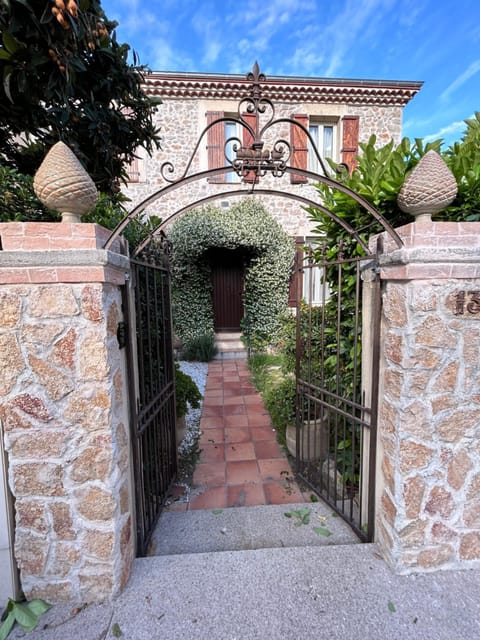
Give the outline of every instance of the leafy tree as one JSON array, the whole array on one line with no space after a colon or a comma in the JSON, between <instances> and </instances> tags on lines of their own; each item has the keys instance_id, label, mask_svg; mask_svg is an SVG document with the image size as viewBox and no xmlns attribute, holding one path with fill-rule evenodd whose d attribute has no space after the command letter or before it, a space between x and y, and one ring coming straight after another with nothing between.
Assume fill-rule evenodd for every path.
<instances>
[{"instance_id":1,"label":"leafy tree","mask_svg":"<svg viewBox=\"0 0 480 640\"><path fill-rule=\"evenodd\" d=\"M149 152L159 145L159 133L152 120L156 105L141 90L143 66L139 66L134 54L134 65L127 61L129 45L117 43L115 32L116 23L107 19L98 0L0 0L0 121L0 157L3 163L14 167L25 173L34 173L47 149L58 140L62 140L72 148L96 183L99 190L113 194L118 188L118 179L126 177L125 167L133 160L137 147L142 146Z\"/></svg>"}]
</instances>

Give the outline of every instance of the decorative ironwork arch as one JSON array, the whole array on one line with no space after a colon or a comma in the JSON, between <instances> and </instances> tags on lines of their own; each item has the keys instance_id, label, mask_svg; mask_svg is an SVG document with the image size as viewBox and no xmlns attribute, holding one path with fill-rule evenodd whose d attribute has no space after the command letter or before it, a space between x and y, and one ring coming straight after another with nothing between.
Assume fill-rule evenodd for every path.
<instances>
[{"instance_id":1,"label":"decorative ironwork arch","mask_svg":"<svg viewBox=\"0 0 480 640\"><path fill-rule=\"evenodd\" d=\"M124 231L128 224L138 216L150 205L161 198L188 184L222 174L235 173L245 182L247 177L252 184L248 189L230 190L199 199L179 209L162 221L134 251L135 256L176 216L186 211L226 195L233 196L254 194L263 195L274 195L298 201L307 206L315 207L344 227L366 250L365 242L361 240L356 230L320 203L287 190L261 189L255 188L255 184L269 173L276 178L289 174L299 175L315 182L325 184L348 195L370 213L400 248L403 242L395 230L367 200L341 182L341 178L347 175L349 170L347 164L341 163L336 166L337 180L329 176L326 166L308 129L298 121L287 117L275 118L275 107L271 99L262 96L261 84L266 78L255 62L252 72L247 75L247 80L251 81L251 95L239 101L237 117L226 116L218 118L207 124L198 139L182 174L175 178L176 169L172 161L165 161L160 168L161 178L168 184L149 196L128 213L113 231L103 247L109 249L117 237ZM239 125L253 142L246 147L236 135L224 141L224 155L227 165L189 174L202 142L210 129L218 124L227 122ZM270 129L279 124L288 124L301 130L309 142L323 173L317 173L289 165L293 150L291 142L283 138L277 138L270 149L265 148L264 136ZM244 118L244 112L256 119L254 127ZM227 153L227 148L233 148L236 157L230 159ZM267 121L260 127L260 115L266 115Z\"/></svg>"}]
</instances>

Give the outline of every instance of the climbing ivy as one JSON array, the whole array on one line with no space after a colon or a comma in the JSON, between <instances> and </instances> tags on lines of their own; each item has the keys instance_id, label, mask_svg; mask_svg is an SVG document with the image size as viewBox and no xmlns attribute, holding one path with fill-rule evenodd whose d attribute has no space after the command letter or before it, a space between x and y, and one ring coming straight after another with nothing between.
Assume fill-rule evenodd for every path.
<instances>
[{"instance_id":1,"label":"climbing ivy","mask_svg":"<svg viewBox=\"0 0 480 640\"><path fill-rule=\"evenodd\" d=\"M214 248L235 249L242 248L249 257L246 268L244 302L245 309L244 338L250 347L259 349L270 343L278 328L280 316L286 307L294 252L293 244L281 227L256 199L246 199L226 210L210 206L189 212L173 223L168 236L173 245L172 270L173 319L176 333L185 345L203 335L214 335L214 319L212 301L211 269L207 252Z\"/></svg>"}]
</instances>

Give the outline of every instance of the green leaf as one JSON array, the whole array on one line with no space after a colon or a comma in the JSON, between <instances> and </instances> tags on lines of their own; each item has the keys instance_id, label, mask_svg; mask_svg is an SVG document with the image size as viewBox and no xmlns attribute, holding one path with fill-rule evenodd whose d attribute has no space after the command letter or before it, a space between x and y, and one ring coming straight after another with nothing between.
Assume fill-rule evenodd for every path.
<instances>
[{"instance_id":1,"label":"green leaf","mask_svg":"<svg viewBox=\"0 0 480 640\"><path fill-rule=\"evenodd\" d=\"M212 510L212 512L214 515L218 515L222 513L223 513L223 509L216 509Z\"/></svg>"},{"instance_id":2,"label":"green leaf","mask_svg":"<svg viewBox=\"0 0 480 640\"><path fill-rule=\"evenodd\" d=\"M15 615L13 611L10 611L5 619L0 626L0 640L5 640L8 636L15 622Z\"/></svg>"},{"instance_id":3,"label":"green leaf","mask_svg":"<svg viewBox=\"0 0 480 640\"><path fill-rule=\"evenodd\" d=\"M284 516L288 518L292 518L292 513L290 512L286 512L285 511Z\"/></svg>"},{"instance_id":4,"label":"green leaf","mask_svg":"<svg viewBox=\"0 0 480 640\"><path fill-rule=\"evenodd\" d=\"M19 46L18 42L8 31L4 31L2 35L2 41L5 48L10 54L14 53L18 50Z\"/></svg>"},{"instance_id":5,"label":"green leaf","mask_svg":"<svg viewBox=\"0 0 480 640\"><path fill-rule=\"evenodd\" d=\"M111 632L112 630L112 635L116 638L122 637L123 633L118 623L115 622L112 626Z\"/></svg>"},{"instance_id":6,"label":"green leaf","mask_svg":"<svg viewBox=\"0 0 480 640\"><path fill-rule=\"evenodd\" d=\"M28 608L38 617L50 609L53 606L41 599L36 599L31 601L27 603Z\"/></svg>"},{"instance_id":7,"label":"green leaf","mask_svg":"<svg viewBox=\"0 0 480 640\"><path fill-rule=\"evenodd\" d=\"M20 603L16 603L14 608L14 612L15 618L18 623L24 630L29 632L33 630L36 626L38 622L38 616L33 612L29 609L28 604Z\"/></svg>"},{"instance_id":8,"label":"green leaf","mask_svg":"<svg viewBox=\"0 0 480 640\"><path fill-rule=\"evenodd\" d=\"M392 613L396 612L396 608L392 601L389 600L388 603L388 608L391 613Z\"/></svg>"},{"instance_id":9,"label":"green leaf","mask_svg":"<svg viewBox=\"0 0 480 640\"><path fill-rule=\"evenodd\" d=\"M0 59L6 60L10 59L11 55L12 54L8 53L5 49L0 49Z\"/></svg>"},{"instance_id":10,"label":"green leaf","mask_svg":"<svg viewBox=\"0 0 480 640\"><path fill-rule=\"evenodd\" d=\"M314 527L313 529L316 534L321 536L328 537L332 535L332 532L325 527L319 526L321 527Z\"/></svg>"}]
</instances>

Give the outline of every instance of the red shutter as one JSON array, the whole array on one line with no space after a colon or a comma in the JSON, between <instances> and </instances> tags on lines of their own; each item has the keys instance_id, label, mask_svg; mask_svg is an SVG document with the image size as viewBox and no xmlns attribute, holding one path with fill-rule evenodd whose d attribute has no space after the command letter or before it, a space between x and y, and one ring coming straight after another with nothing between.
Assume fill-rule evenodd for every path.
<instances>
[{"instance_id":1,"label":"red shutter","mask_svg":"<svg viewBox=\"0 0 480 640\"><path fill-rule=\"evenodd\" d=\"M288 306L291 307L296 307L302 298L303 292L303 272L301 269L303 262L303 258L304 254L303 249L305 242L303 237L296 237L295 242L295 252L293 269L290 280Z\"/></svg>"},{"instance_id":2,"label":"red shutter","mask_svg":"<svg viewBox=\"0 0 480 640\"><path fill-rule=\"evenodd\" d=\"M290 142L292 146L291 165L292 167L307 170L307 133L292 123L290 126ZM292 119L308 129L308 115L298 114L293 114ZM290 174L290 179L292 184L301 184L307 182L307 178L298 174Z\"/></svg>"},{"instance_id":3,"label":"red shutter","mask_svg":"<svg viewBox=\"0 0 480 640\"><path fill-rule=\"evenodd\" d=\"M207 134L208 165L208 169L219 168L225 166L224 146L225 138L225 132L224 122L221 122L208 129ZM207 125L224 116L224 112L214 111L206 112L207 121ZM224 174L219 174L208 178L209 183L220 183L225 181Z\"/></svg>"},{"instance_id":4,"label":"red shutter","mask_svg":"<svg viewBox=\"0 0 480 640\"><path fill-rule=\"evenodd\" d=\"M342 154L342 162L348 165L350 174L356 168L357 164L356 157L358 153L359 127L359 116L344 116L342 120L343 125L342 148L341 152Z\"/></svg>"},{"instance_id":5,"label":"red shutter","mask_svg":"<svg viewBox=\"0 0 480 640\"><path fill-rule=\"evenodd\" d=\"M256 118L255 114L245 112L241 114L243 119L255 132L256 126ZM243 130L243 146L246 148L250 148L254 142L254 138L246 128L242 128ZM243 178L243 182L248 183L258 183L259 180L254 171L250 171L247 176Z\"/></svg>"}]
</instances>

